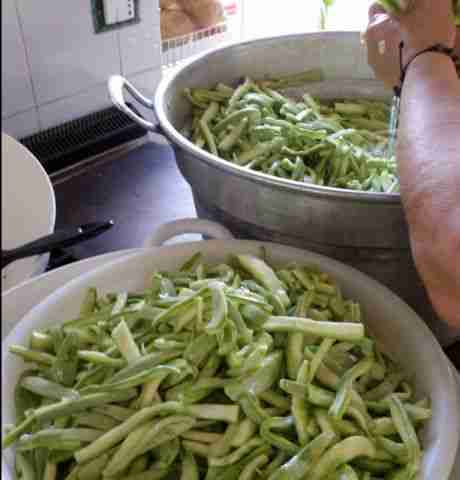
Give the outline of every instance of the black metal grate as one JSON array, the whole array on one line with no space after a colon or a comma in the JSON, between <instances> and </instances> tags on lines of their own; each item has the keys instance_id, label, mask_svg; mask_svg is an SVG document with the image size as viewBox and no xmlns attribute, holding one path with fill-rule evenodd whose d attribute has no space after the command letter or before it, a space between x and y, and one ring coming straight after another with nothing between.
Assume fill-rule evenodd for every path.
<instances>
[{"instance_id":1,"label":"black metal grate","mask_svg":"<svg viewBox=\"0 0 460 480\"><path fill-rule=\"evenodd\" d=\"M115 107L109 107L44 131L21 139L20 142L34 154L42 164L48 174L54 173L67 167L77 164L83 160L145 135L145 130L134 122L127 116Z\"/></svg>"}]
</instances>

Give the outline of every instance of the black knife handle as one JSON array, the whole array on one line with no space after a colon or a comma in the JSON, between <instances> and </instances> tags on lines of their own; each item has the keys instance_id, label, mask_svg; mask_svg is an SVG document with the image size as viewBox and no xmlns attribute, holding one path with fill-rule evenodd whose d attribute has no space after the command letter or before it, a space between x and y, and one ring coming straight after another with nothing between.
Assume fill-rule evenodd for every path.
<instances>
[{"instance_id":1,"label":"black knife handle","mask_svg":"<svg viewBox=\"0 0 460 480\"><path fill-rule=\"evenodd\" d=\"M14 261L26 257L43 254L57 248L66 248L102 234L111 228L115 224L112 220L105 222L96 222L87 224L77 227L70 227L58 230L51 234L40 238L36 240L14 249L2 251L2 255L1 264L2 268Z\"/></svg>"}]
</instances>

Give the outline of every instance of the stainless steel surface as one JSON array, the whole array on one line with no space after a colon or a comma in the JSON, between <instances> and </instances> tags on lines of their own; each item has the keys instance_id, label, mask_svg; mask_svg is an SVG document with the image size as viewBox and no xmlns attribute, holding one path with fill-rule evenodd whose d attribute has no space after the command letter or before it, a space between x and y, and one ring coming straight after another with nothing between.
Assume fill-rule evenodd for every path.
<instances>
[{"instance_id":1,"label":"stainless steel surface","mask_svg":"<svg viewBox=\"0 0 460 480\"><path fill-rule=\"evenodd\" d=\"M153 102L136 89L128 80L118 75L112 75L108 81L108 89L111 100L116 107L123 112L134 121L147 130L151 131L155 131L155 125L151 122L145 120L136 113L126 104L123 93L125 89L142 105L147 108L153 109Z\"/></svg>"},{"instance_id":2,"label":"stainless steel surface","mask_svg":"<svg viewBox=\"0 0 460 480\"><path fill-rule=\"evenodd\" d=\"M193 56L215 47L229 42L234 34L231 30L231 23L226 19L218 24L195 31L193 33L177 37L162 40L162 62L163 68L170 68L174 67Z\"/></svg>"},{"instance_id":3,"label":"stainless steel surface","mask_svg":"<svg viewBox=\"0 0 460 480\"><path fill-rule=\"evenodd\" d=\"M214 50L188 62L163 79L157 91L154 102L155 110L161 129L174 146L179 169L191 186L199 216L223 223L238 237L275 241L302 247L328 255L355 266L383 282L413 306L442 339L446 334L444 326L437 319L431 307L415 269L410 253L408 233L399 194L357 192L317 186L277 178L234 165L196 147L178 132L190 115L190 107L182 92L185 87L212 86L220 81L234 84L243 77L262 78L268 74L273 77L314 68L322 68L325 75L325 81L308 85L306 89L312 94L327 98L342 97L391 98L391 93L374 79L361 44L359 32L320 32L252 41Z\"/></svg>"}]
</instances>

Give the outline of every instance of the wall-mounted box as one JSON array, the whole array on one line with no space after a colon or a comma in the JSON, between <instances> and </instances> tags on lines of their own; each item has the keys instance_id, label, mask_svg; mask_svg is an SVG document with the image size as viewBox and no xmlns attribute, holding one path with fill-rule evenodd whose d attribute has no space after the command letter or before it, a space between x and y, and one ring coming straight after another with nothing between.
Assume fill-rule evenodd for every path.
<instances>
[{"instance_id":1,"label":"wall-mounted box","mask_svg":"<svg viewBox=\"0 0 460 480\"><path fill-rule=\"evenodd\" d=\"M96 33L100 33L120 28L127 25L135 24L140 22L139 7L139 0L91 0L92 13L95 31Z\"/></svg>"}]
</instances>

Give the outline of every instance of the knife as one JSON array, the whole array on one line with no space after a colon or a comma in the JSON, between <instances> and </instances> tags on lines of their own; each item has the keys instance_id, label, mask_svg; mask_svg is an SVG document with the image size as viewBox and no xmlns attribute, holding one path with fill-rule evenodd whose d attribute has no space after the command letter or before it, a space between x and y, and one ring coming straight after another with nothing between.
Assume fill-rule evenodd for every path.
<instances>
[{"instance_id":1,"label":"knife","mask_svg":"<svg viewBox=\"0 0 460 480\"><path fill-rule=\"evenodd\" d=\"M78 227L70 227L58 230L51 234L40 238L36 240L16 248L8 250L2 250L1 257L1 267L2 269L13 261L24 258L45 253L57 248L66 248L97 236L112 228L114 224L113 219L105 222L98 222L86 224Z\"/></svg>"}]
</instances>

